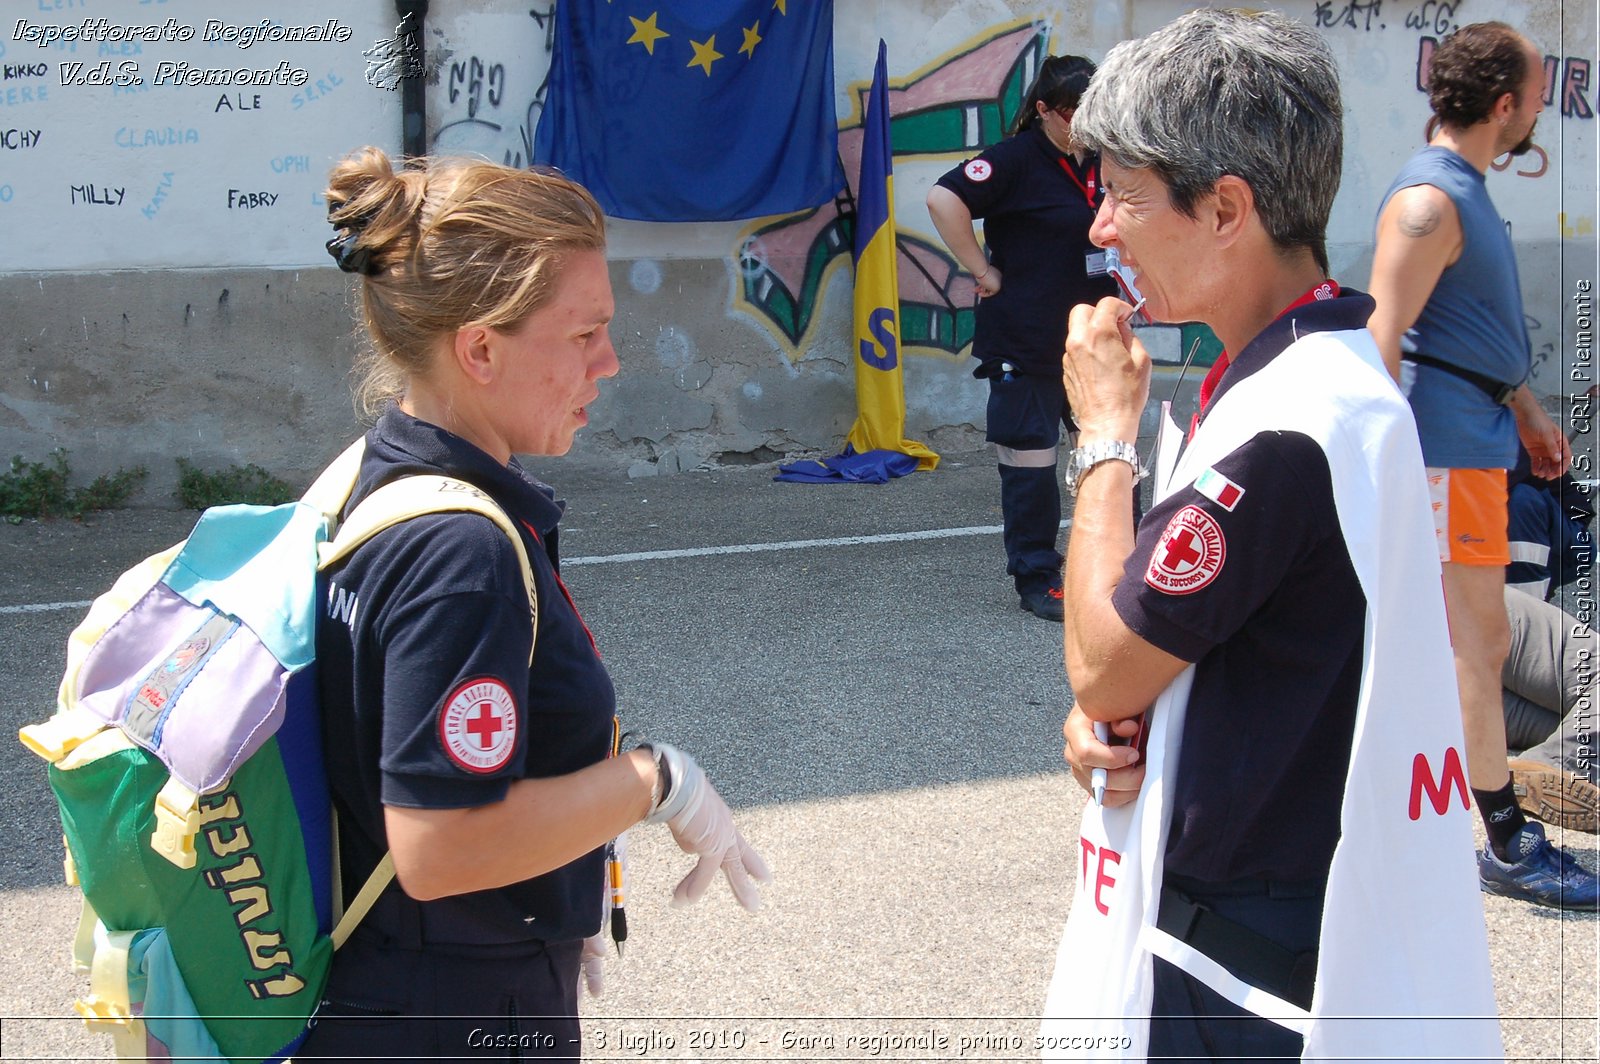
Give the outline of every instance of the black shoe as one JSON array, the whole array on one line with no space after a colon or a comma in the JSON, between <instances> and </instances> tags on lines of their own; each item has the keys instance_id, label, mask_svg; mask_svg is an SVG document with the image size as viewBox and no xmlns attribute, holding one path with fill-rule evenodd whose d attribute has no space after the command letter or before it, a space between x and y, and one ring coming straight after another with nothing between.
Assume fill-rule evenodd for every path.
<instances>
[{"instance_id":1,"label":"black shoe","mask_svg":"<svg viewBox=\"0 0 1600 1064\"><path fill-rule=\"evenodd\" d=\"M1041 587L1020 594L1020 608L1048 621L1064 622L1064 591L1058 587Z\"/></svg>"}]
</instances>

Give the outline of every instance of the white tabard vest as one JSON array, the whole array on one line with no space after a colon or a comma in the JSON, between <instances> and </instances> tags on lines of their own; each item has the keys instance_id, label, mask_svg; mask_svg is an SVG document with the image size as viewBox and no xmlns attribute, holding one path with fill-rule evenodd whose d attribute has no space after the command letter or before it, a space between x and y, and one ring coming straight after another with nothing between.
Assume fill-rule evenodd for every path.
<instances>
[{"instance_id":1,"label":"white tabard vest","mask_svg":"<svg viewBox=\"0 0 1600 1064\"><path fill-rule=\"evenodd\" d=\"M1156 491L1164 499L1263 430L1296 431L1315 439L1327 456L1339 522L1367 605L1363 673L1337 847L1330 867L1314 996L1309 1012L1235 978L1215 962L1155 927L1184 715L1194 673L1191 665L1160 696L1151 711L1146 780L1135 804L1117 809L1086 808L1075 867L1077 886L1045 1005L1040 1041L1044 1058L1141 1060L1147 1053L1153 954L1175 964L1241 1007L1305 1034L1304 1060L1500 1059L1503 1055L1474 859L1461 720L1425 474L1410 409L1384 369L1370 333L1357 330L1306 335L1221 395L1174 468L1173 451L1182 434L1165 430Z\"/></svg>"}]
</instances>

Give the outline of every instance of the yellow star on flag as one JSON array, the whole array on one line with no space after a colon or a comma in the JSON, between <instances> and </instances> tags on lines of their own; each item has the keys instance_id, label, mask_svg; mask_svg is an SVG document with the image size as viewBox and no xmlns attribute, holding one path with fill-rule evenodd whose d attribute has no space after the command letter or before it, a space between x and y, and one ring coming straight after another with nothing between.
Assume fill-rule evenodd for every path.
<instances>
[{"instance_id":1,"label":"yellow star on flag","mask_svg":"<svg viewBox=\"0 0 1600 1064\"><path fill-rule=\"evenodd\" d=\"M775 0L773 7L779 10L780 14L786 15L786 0Z\"/></svg>"},{"instance_id":2,"label":"yellow star on flag","mask_svg":"<svg viewBox=\"0 0 1600 1064\"><path fill-rule=\"evenodd\" d=\"M629 44L639 43L643 44L649 54L653 56L654 46L657 41L670 35L659 29L656 24L659 12L653 12L646 21L629 16L630 21L634 27L634 34L624 43Z\"/></svg>"},{"instance_id":3,"label":"yellow star on flag","mask_svg":"<svg viewBox=\"0 0 1600 1064\"><path fill-rule=\"evenodd\" d=\"M724 57L721 53L715 51L715 35L713 34L705 43L690 41L695 57L686 65L690 67L701 66L709 78L711 75L711 67L714 62Z\"/></svg>"},{"instance_id":4,"label":"yellow star on flag","mask_svg":"<svg viewBox=\"0 0 1600 1064\"><path fill-rule=\"evenodd\" d=\"M759 20L750 27L743 29L744 42L738 52L747 53L752 60L754 49L763 39L759 34Z\"/></svg>"}]
</instances>

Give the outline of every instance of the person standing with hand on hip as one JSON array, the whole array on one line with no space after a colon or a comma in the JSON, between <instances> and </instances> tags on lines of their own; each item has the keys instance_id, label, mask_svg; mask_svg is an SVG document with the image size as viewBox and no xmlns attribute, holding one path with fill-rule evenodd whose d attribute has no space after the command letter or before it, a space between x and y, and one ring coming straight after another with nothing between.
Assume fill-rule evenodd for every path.
<instances>
[{"instance_id":1,"label":"person standing with hand on hip","mask_svg":"<svg viewBox=\"0 0 1600 1064\"><path fill-rule=\"evenodd\" d=\"M928 211L942 239L964 269L974 276L978 300L972 353L981 361L973 375L989 382L986 437L996 448L999 466L1007 569L1019 594L1021 608L1047 620L1062 621L1061 556L1057 546L1062 511L1056 459L1063 423L1072 424L1060 377L1060 358L1071 307L1117 293L1104 253L1087 237L1100 197L1098 158L1072 143L1072 117L1096 67L1080 55L1047 57L1020 110L1012 135L943 175L927 196ZM990 256L987 261L973 231L973 221L982 218Z\"/></svg>"}]
</instances>

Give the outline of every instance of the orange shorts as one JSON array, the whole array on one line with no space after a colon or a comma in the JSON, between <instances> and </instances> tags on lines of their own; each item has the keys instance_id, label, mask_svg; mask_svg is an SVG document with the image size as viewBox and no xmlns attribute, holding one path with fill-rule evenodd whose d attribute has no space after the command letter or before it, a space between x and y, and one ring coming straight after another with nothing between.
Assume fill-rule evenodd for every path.
<instances>
[{"instance_id":1,"label":"orange shorts","mask_svg":"<svg viewBox=\"0 0 1600 1064\"><path fill-rule=\"evenodd\" d=\"M1507 566L1510 562L1507 529L1508 510L1505 469L1456 469L1429 467L1427 473L1440 561L1472 566Z\"/></svg>"}]
</instances>

